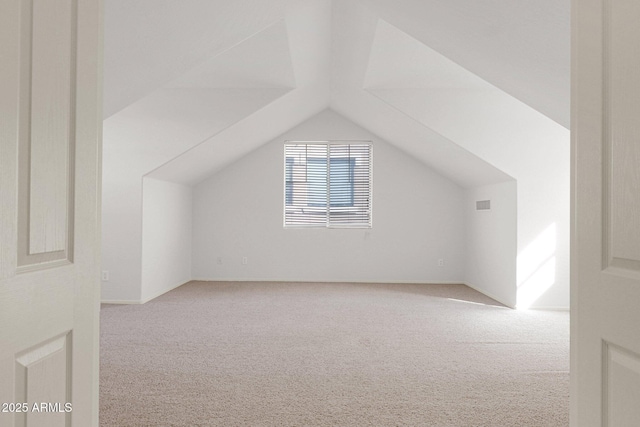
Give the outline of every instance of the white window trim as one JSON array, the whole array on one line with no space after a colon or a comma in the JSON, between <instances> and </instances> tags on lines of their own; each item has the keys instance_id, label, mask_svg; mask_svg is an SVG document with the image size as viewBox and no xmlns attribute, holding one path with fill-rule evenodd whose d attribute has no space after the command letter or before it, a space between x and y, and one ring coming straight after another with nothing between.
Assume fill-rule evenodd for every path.
<instances>
[{"instance_id":1,"label":"white window trim","mask_svg":"<svg viewBox=\"0 0 640 427\"><path fill-rule=\"evenodd\" d=\"M283 221L283 228L288 229L371 229L373 226L373 178L374 174L373 169L373 142L370 140L285 140L283 146L283 193L282 191L283 198L282 203L283 211L282 215ZM286 185L287 181L286 170L286 157L287 159L286 146L289 144L305 144L310 145L314 144L323 145L337 145L360 144L365 144L369 145L369 215L369 219L368 224L330 224L327 218L326 224L306 224L294 225L286 223Z\"/></svg>"}]
</instances>

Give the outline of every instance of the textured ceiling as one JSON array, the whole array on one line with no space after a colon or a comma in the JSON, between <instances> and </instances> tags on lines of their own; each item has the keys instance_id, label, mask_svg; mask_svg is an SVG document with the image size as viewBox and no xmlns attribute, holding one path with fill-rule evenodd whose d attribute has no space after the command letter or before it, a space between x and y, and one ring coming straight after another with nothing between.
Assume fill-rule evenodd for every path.
<instances>
[{"instance_id":1,"label":"textured ceiling","mask_svg":"<svg viewBox=\"0 0 640 427\"><path fill-rule=\"evenodd\" d=\"M484 99L499 100L516 112L509 118L523 124L521 131L554 121L567 127L569 111L569 1L446 1L327 0L269 1L153 0L130 2L111 0L105 3L105 167L126 155L135 173L192 185L328 107L392 143L465 187L500 181L510 178L479 157L479 153L467 140L467 135L458 135L450 123L464 125L467 116L484 111L486 121L499 124L500 106L492 117L480 103L456 116L455 95L445 118L439 117L446 109L433 104L445 91L490 92Z\"/></svg>"}]
</instances>

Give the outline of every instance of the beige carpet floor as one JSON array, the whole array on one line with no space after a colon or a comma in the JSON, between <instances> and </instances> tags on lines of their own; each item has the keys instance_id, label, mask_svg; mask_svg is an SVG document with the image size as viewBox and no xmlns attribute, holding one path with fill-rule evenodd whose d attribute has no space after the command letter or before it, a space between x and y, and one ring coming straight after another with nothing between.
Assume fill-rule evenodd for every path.
<instances>
[{"instance_id":1,"label":"beige carpet floor","mask_svg":"<svg viewBox=\"0 0 640 427\"><path fill-rule=\"evenodd\" d=\"M505 308L463 285L441 285L190 282L144 305L102 305L100 413L101 426L424 426L461 427L484 426L519 427L569 426L569 316L567 312L517 311Z\"/></svg>"}]
</instances>

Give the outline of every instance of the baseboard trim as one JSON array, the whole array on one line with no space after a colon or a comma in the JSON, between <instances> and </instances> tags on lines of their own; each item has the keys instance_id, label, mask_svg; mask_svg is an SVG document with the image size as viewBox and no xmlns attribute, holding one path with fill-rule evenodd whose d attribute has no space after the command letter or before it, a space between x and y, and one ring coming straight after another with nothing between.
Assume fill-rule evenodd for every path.
<instances>
[{"instance_id":1,"label":"baseboard trim","mask_svg":"<svg viewBox=\"0 0 640 427\"><path fill-rule=\"evenodd\" d=\"M363 280L359 281L349 280L328 280L306 279L297 279L293 280L289 279L284 280L272 279L239 278L238 278L195 278L190 281L215 282L261 282L268 283L270 282L285 283L354 283L361 284L365 283L380 284L413 284L436 285L465 285L464 281L430 281L408 280L403 280L399 281L395 280Z\"/></svg>"},{"instance_id":2,"label":"baseboard trim","mask_svg":"<svg viewBox=\"0 0 640 427\"><path fill-rule=\"evenodd\" d=\"M105 299L101 300L101 304L119 304L123 305L130 304L144 304L172 290L192 281L213 282L262 282L267 283L271 282L292 283L372 283L407 284L442 285L465 285L511 309L517 309L517 307L490 293L466 281L409 281L405 280L401 281L377 280L356 281L348 280L303 280L288 280L235 278L194 278L186 282L180 283L167 289L159 291L143 300L113 300ZM569 312L570 307L546 307L532 307L528 309L530 310Z\"/></svg>"},{"instance_id":3,"label":"baseboard trim","mask_svg":"<svg viewBox=\"0 0 640 427\"><path fill-rule=\"evenodd\" d=\"M129 304L129 305L134 304L144 304L158 297L191 281L192 280L178 284L166 289L159 291L144 299L136 300L125 300L103 299L101 300L101 304L120 304L124 305Z\"/></svg>"},{"instance_id":4,"label":"baseboard trim","mask_svg":"<svg viewBox=\"0 0 640 427\"><path fill-rule=\"evenodd\" d=\"M99 303L104 304L140 304L143 303L139 300L112 300L104 299Z\"/></svg>"},{"instance_id":5,"label":"baseboard trim","mask_svg":"<svg viewBox=\"0 0 640 427\"><path fill-rule=\"evenodd\" d=\"M505 306L509 308L513 309L517 308L512 303L508 303L502 298L496 296L489 292L485 291L485 290L470 283L465 281L464 284L469 287L496 301Z\"/></svg>"},{"instance_id":6,"label":"baseboard trim","mask_svg":"<svg viewBox=\"0 0 640 427\"><path fill-rule=\"evenodd\" d=\"M188 280L188 281L180 283L176 285L174 285L166 289L158 291L153 294L149 297L142 299L140 303L143 304L148 302L164 294L181 286L193 280Z\"/></svg>"},{"instance_id":7,"label":"baseboard trim","mask_svg":"<svg viewBox=\"0 0 640 427\"><path fill-rule=\"evenodd\" d=\"M569 312L571 308L567 307L556 307L552 306L548 307L544 306L538 307L535 306L533 307L528 308L528 310L537 311L552 311L565 312Z\"/></svg>"}]
</instances>

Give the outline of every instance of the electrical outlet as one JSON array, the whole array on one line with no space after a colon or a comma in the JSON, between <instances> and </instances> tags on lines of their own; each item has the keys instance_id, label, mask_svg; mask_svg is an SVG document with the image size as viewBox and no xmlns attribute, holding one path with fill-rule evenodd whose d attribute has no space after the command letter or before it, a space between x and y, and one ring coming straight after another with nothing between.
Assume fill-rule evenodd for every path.
<instances>
[{"instance_id":1,"label":"electrical outlet","mask_svg":"<svg viewBox=\"0 0 640 427\"><path fill-rule=\"evenodd\" d=\"M247 265L248 263L248 259L245 255L245 257L242 257L242 265Z\"/></svg>"},{"instance_id":2,"label":"electrical outlet","mask_svg":"<svg viewBox=\"0 0 640 427\"><path fill-rule=\"evenodd\" d=\"M444 259L438 259L437 265L440 267L443 267L444 265Z\"/></svg>"},{"instance_id":3,"label":"electrical outlet","mask_svg":"<svg viewBox=\"0 0 640 427\"><path fill-rule=\"evenodd\" d=\"M105 282L108 282L110 278L110 276L109 271L105 271L107 270L103 271L102 270L101 276L101 280Z\"/></svg>"}]
</instances>

